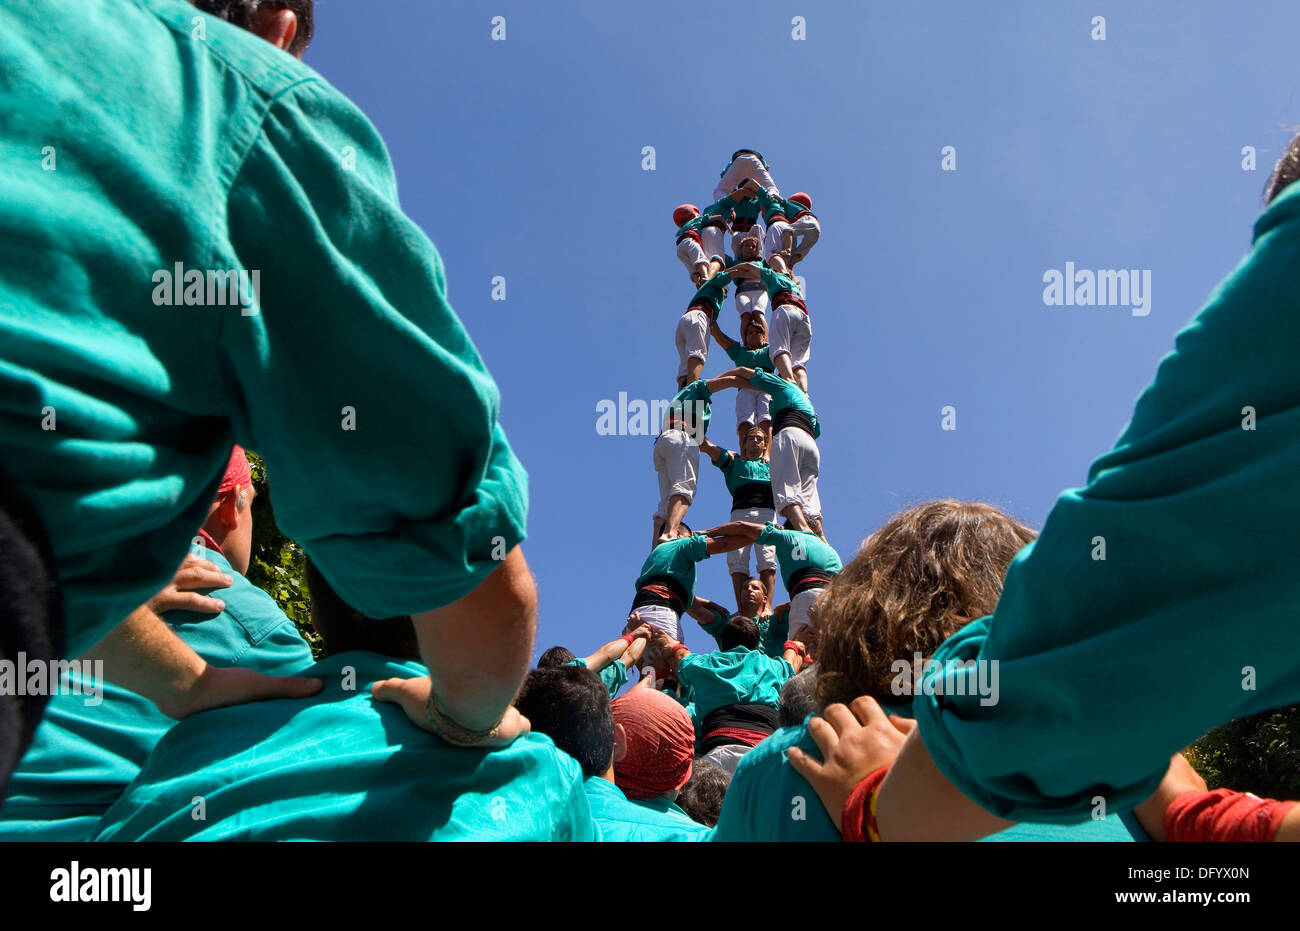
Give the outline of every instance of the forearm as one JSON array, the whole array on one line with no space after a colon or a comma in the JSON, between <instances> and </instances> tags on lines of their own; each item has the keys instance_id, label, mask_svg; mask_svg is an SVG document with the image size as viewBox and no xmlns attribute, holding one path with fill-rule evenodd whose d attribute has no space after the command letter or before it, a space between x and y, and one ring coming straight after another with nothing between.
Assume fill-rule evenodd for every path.
<instances>
[{"instance_id":1,"label":"forearm","mask_svg":"<svg viewBox=\"0 0 1300 931\"><path fill-rule=\"evenodd\" d=\"M720 610L720 606L710 600L697 595L687 611L690 616L702 624L706 624L714 620L716 613Z\"/></svg>"},{"instance_id":2,"label":"forearm","mask_svg":"<svg viewBox=\"0 0 1300 931\"><path fill-rule=\"evenodd\" d=\"M595 673L621 657L628 650L629 642L621 637L608 643L586 658L587 667Z\"/></svg>"},{"instance_id":3,"label":"forearm","mask_svg":"<svg viewBox=\"0 0 1300 931\"><path fill-rule=\"evenodd\" d=\"M918 728L909 737L891 767L877 798L876 817L881 838L887 841L972 841L1010 827L1013 823L997 818L964 796L937 768L923 742Z\"/></svg>"},{"instance_id":4,"label":"forearm","mask_svg":"<svg viewBox=\"0 0 1300 931\"><path fill-rule=\"evenodd\" d=\"M103 661L106 679L152 700L163 713L175 718L183 717L187 712L186 700L207 668L207 663L190 647L157 615L147 607L142 606L133 612L85 654L82 659Z\"/></svg>"},{"instance_id":5,"label":"forearm","mask_svg":"<svg viewBox=\"0 0 1300 931\"><path fill-rule=\"evenodd\" d=\"M521 551L517 546L496 569L470 594L447 606L413 616L423 662L428 666L439 709L467 730L485 730L493 726L511 703L530 663L536 624L536 594L533 579Z\"/></svg>"}]
</instances>

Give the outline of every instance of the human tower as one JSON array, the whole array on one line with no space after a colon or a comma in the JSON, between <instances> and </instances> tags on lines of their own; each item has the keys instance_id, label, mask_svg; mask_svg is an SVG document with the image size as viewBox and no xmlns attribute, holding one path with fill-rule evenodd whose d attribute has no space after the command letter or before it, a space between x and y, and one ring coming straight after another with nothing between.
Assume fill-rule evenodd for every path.
<instances>
[{"instance_id":1,"label":"human tower","mask_svg":"<svg viewBox=\"0 0 1300 931\"><path fill-rule=\"evenodd\" d=\"M638 576L627 632L646 624L659 631L645 657L663 677L667 652L683 640L682 617L689 612L708 629L732 614L694 594L697 562L725 551L738 613L758 621L765 651L780 657L791 633L802 649L817 639L812 605L840 567L839 557L826 541L818 485L821 426L809 394L808 367L813 326L794 267L805 260L820 236L820 227L805 193L782 197L760 152L742 149L734 153L713 192L714 202L702 209L685 203L674 210L677 255L696 289L676 326L677 391L669 405L652 455L659 488L651 551ZM696 494L701 451L718 469L733 502L730 522L694 534L684 520ZM714 396L725 389L736 389L736 451L708 439ZM714 340L735 366L721 375L705 380L702 373ZM739 340L727 336L721 319L728 292L734 294ZM778 570L788 597L788 604L773 606Z\"/></svg>"}]
</instances>

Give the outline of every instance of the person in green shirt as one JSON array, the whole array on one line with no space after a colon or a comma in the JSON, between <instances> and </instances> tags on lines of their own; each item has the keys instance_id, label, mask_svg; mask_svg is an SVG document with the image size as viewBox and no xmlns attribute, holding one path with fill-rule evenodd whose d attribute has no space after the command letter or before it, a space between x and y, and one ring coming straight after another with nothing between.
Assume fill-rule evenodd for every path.
<instances>
[{"instance_id":1,"label":"person in green shirt","mask_svg":"<svg viewBox=\"0 0 1300 931\"><path fill-rule=\"evenodd\" d=\"M677 228L676 240L677 256L686 268L693 284L698 287L712 275L722 270L724 263L723 239L737 203L751 196L749 191L738 189L717 200L702 211L691 204L682 204L674 210L673 221Z\"/></svg>"},{"instance_id":2,"label":"person in green shirt","mask_svg":"<svg viewBox=\"0 0 1300 931\"><path fill-rule=\"evenodd\" d=\"M771 372L775 371L768 352L766 319L760 314L752 316L749 325L742 329L743 346L728 337L721 329L716 319L711 323L710 334L736 366ZM756 426L763 430L769 447L771 442L772 430L769 395L751 387L745 386L737 390L736 411L738 437L743 438L749 427Z\"/></svg>"},{"instance_id":3,"label":"person in green shirt","mask_svg":"<svg viewBox=\"0 0 1300 931\"><path fill-rule=\"evenodd\" d=\"M697 380L683 386L667 405L661 432L654 444L652 459L659 485L659 499L653 519L652 541L675 538L696 492L700 443L705 439L711 418L711 399L715 392L738 384L735 379Z\"/></svg>"},{"instance_id":4,"label":"person in green shirt","mask_svg":"<svg viewBox=\"0 0 1300 931\"><path fill-rule=\"evenodd\" d=\"M727 541L692 532L683 525L686 535L673 539L662 538L654 547L644 563L635 584L636 589L629 622L625 634L645 623L670 633L675 642L683 640L680 618L693 603L697 563L722 550ZM647 649L647 658L660 670L663 657L655 650Z\"/></svg>"},{"instance_id":5,"label":"person in green shirt","mask_svg":"<svg viewBox=\"0 0 1300 931\"><path fill-rule=\"evenodd\" d=\"M615 723L624 729L626 750L614 764L614 782L630 802L646 810L674 820L685 828L696 829L698 839L706 839L711 832L702 825L696 825L676 803L676 797L689 780L693 770L694 730L689 714L678 702L663 692L648 688L628 691L610 704Z\"/></svg>"},{"instance_id":6,"label":"person in green shirt","mask_svg":"<svg viewBox=\"0 0 1300 931\"><path fill-rule=\"evenodd\" d=\"M699 447L721 472L732 499L731 517L733 521L745 521L765 524L775 519L771 477L767 458L767 436L759 427L751 427L742 437L740 455L721 448L706 440ZM750 577L750 554L752 549L758 574L766 593L766 606L770 605L778 565L775 550L768 546L745 545L728 553L727 566L732 578L737 606L741 604L743 591Z\"/></svg>"},{"instance_id":7,"label":"person in green shirt","mask_svg":"<svg viewBox=\"0 0 1300 931\"><path fill-rule=\"evenodd\" d=\"M611 705L589 671L570 667L558 667L530 672L517 699L517 707L529 718L535 732L548 735L560 749L580 764L584 779L583 785L599 835L597 839L604 842L634 842L697 841L706 840L710 831L673 806L649 806L632 802L615 783L615 767L627 757L628 733L622 724L616 723Z\"/></svg>"},{"instance_id":8,"label":"person in green shirt","mask_svg":"<svg viewBox=\"0 0 1300 931\"><path fill-rule=\"evenodd\" d=\"M715 187L713 195L716 200L739 186L748 179L774 195L779 196L779 191L770 173L769 167L761 154L755 150L741 149L734 152Z\"/></svg>"},{"instance_id":9,"label":"person in green shirt","mask_svg":"<svg viewBox=\"0 0 1300 931\"><path fill-rule=\"evenodd\" d=\"M709 329L711 321L716 318L726 293L726 285L732 280L728 271L720 271L700 285L678 322L675 333L675 343L679 358L679 367L677 373L677 386L681 389L700 379L708 353L710 334Z\"/></svg>"},{"instance_id":10,"label":"person in green shirt","mask_svg":"<svg viewBox=\"0 0 1300 931\"><path fill-rule=\"evenodd\" d=\"M731 279L735 284L735 305L740 317L741 333L754 319L763 318L766 326L766 313L769 306L769 293L755 271L771 271L762 260L762 238L757 228L746 233L733 237L734 260L726 264L726 270L733 273Z\"/></svg>"},{"instance_id":11,"label":"person in green shirt","mask_svg":"<svg viewBox=\"0 0 1300 931\"><path fill-rule=\"evenodd\" d=\"M794 265L805 258L820 237L820 225L811 211L811 201L807 193L799 192L787 199L775 196L760 188L756 193L766 227L763 256L776 272L790 276Z\"/></svg>"},{"instance_id":12,"label":"person in green shirt","mask_svg":"<svg viewBox=\"0 0 1300 931\"><path fill-rule=\"evenodd\" d=\"M415 629L409 617L369 618L347 604L312 563L308 564L313 620L327 656L309 670L326 684L318 695L230 706L196 714L178 723L157 744L139 774L102 819L95 840L200 841L590 841L597 837L578 764L541 733L526 733L504 747L459 747L414 725L397 705L376 700L369 683L422 676ZM605 689L591 672L574 669L591 679L605 702Z\"/></svg>"},{"instance_id":13,"label":"person in green shirt","mask_svg":"<svg viewBox=\"0 0 1300 931\"><path fill-rule=\"evenodd\" d=\"M0 579L57 579L57 587L30 585L22 621L0 624L0 653L46 659L87 654L132 678L120 682L178 717L228 702L318 690L318 682L208 665L160 621L127 616L167 581L204 513L233 442L260 450L276 478L278 521L349 600L375 615L413 614L431 675L380 690L420 721L432 690L445 721L475 742L509 741L525 726L508 708L531 655L536 593L522 553L528 481L498 422L498 389L447 299L443 266L432 244L399 207L391 164L379 135L355 106L311 69L256 36L170 0L92 5L69 0L16 0L0 9L0 48L8 79L0 90L4 252L0 284L0 448L7 488L0 522L24 543L5 551ZM0 768L6 771L31 737L41 708L1 698ZM443 429L410 432L433 409Z\"/></svg>"},{"instance_id":14,"label":"person in green shirt","mask_svg":"<svg viewBox=\"0 0 1300 931\"><path fill-rule=\"evenodd\" d=\"M1291 586L1295 573L1292 541L1300 507L1293 489L1300 462L1300 378L1294 355L1300 280L1294 259L1300 246L1300 187L1292 173L1285 187L1270 181L1271 201L1255 225L1252 249L1177 337L1112 450L1093 462L1085 488L1062 492L1037 539L1013 561L995 611L956 632L936 650L934 660L966 685L981 667L957 667L969 659L999 663L1002 699L982 706L978 696L917 694L912 703L918 727L899 750L865 758L870 772L893 761L876 801L879 832L884 839L966 839L990 833L1013 821L1071 823L1087 818L1099 794L1112 812L1132 809L1156 791L1175 752L1217 724L1300 701L1300 663Z\"/></svg>"},{"instance_id":15,"label":"person in green shirt","mask_svg":"<svg viewBox=\"0 0 1300 931\"><path fill-rule=\"evenodd\" d=\"M781 658L771 658L759 650L760 636L755 620L739 616L731 618L718 634L718 650L707 653L691 653L684 645L672 643L669 635L658 629L652 636L656 646L667 658L667 674L678 681L680 695L694 706L691 714L695 729L697 753L731 773L742 756L776 730L781 689L800 669L807 653L799 642L785 642Z\"/></svg>"},{"instance_id":16,"label":"person in green shirt","mask_svg":"<svg viewBox=\"0 0 1300 931\"><path fill-rule=\"evenodd\" d=\"M54 694L28 751L11 777L9 796L0 808L0 840L89 840L99 819L138 773L155 744L175 722L144 697L106 681L101 701L91 702L67 693ZM313 664L312 651L295 626L271 597L245 579L251 555L253 485L245 452L236 446L209 516L199 533L201 555L188 556L169 585L142 608L164 619L177 636L208 662L220 667L239 666L269 675L297 674ZM201 593L221 588L218 599Z\"/></svg>"},{"instance_id":17,"label":"person in green shirt","mask_svg":"<svg viewBox=\"0 0 1300 931\"><path fill-rule=\"evenodd\" d=\"M716 641L725 625L735 616L747 617L755 621L759 631L759 650L769 657L780 658L784 652L784 644L790 639L789 632L790 603L786 603L776 606L767 614L768 597L762 582L756 578L750 578L743 590L738 612L734 615L728 612L719 604L697 594L688 613L700 623L702 630Z\"/></svg>"},{"instance_id":18,"label":"person in green shirt","mask_svg":"<svg viewBox=\"0 0 1300 931\"><path fill-rule=\"evenodd\" d=\"M812 328L809 313L799 284L795 279L772 269L751 264L737 264L728 270L738 289L746 286L743 282L759 281L769 298L771 307L769 354L776 372L785 380L797 383L804 392L808 392L807 366L810 356Z\"/></svg>"},{"instance_id":19,"label":"person in green shirt","mask_svg":"<svg viewBox=\"0 0 1300 931\"><path fill-rule=\"evenodd\" d=\"M605 645L591 655L584 658L575 657L572 652L561 646L551 647L542 654L536 668L541 669L568 665L586 667L596 674L606 686L611 700L615 697L628 680L627 671L637 663L645 649L651 633L649 625L641 624L620 638ZM630 617L629 626L638 618Z\"/></svg>"}]
</instances>

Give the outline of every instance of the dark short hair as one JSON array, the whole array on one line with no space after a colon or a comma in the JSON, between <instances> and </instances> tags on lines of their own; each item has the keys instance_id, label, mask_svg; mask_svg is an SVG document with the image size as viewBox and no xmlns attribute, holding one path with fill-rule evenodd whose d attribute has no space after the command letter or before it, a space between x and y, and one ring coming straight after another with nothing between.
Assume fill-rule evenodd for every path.
<instances>
[{"instance_id":1,"label":"dark short hair","mask_svg":"<svg viewBox=\"0 0 1300 931\"><path fill-rule=\"evenodd\" d=\"M279 10L288 10L294 13L298 21L295 37L286 51L294 55L301 55L309 45L314 33L314 0L190 0L193 6L200 10L251 32L255 17L264 9Z\"/></svg>"},{"instance_id":2,"label":"dark short hair","mask_svg":"<svg viewBox=\"0 0 1300 931\"><path fill-rule=\"evenodd\" d=\"M336 593L309 558L305 566L305 575L311 599L311 622L323 641L326 656L353 650L365 650L400 659L420 659L420 653L411 617L407 615L378 619L368 617L352 608Z\"/></svg>"},{"instance_id":3,"label":"dark short hair","mask_svg":"<svg viewBox=\"0 0 1300 931\"><path fill-rule=\"evenodd\" d=\"M758 626L755 620L739 615L731 618L718 634L717 640L720 650L728 650L738 646L743 646L752 650L758 648L760 641L760 635Z\"/></svg>"},{"instance_id":4,"label":"dark short hair","mask_svg":"<svg viewBox=\"0 0 1300 931\"><path fill-rule=\"evenodd\" d=\"M1300 178L1300 134L1291 141L1286 150L1278 161L1269 179L1265 189L1265 204L1270 203L1284 190Z\"/></svg>"},{"instance_id":5,"label":"dark short hair","mask_svg":"<svg viewBox=\"0 0 1300 931\"><path fill-rule=\"evenodd\" d=\"M711 827L716 826L731 777L722 767L702 757L696 757L692 765L692 776L679 792L676 802L695 822Z\"/></svg>"},{"instance_id":6,"label":"dark short hair","mask_svg":"<svg viewBox=\"0 0 1300 931\"><path fill-rule=\"evenodd\" d=\"M553 646L545 651L540 657L536 668L541 669L564 666L573 662L577 658L570 650L562 646Z\"/></svg>"},{"instance_id":7,"label":"dark short hair","mask_svg":"<svg viewBox=\"0 0 1300 931\"><path fill-rule=\"evenodd\" d=\"M787 680L781 691L778 710L780 727L792 727L801 725L808 715L821 710L816 697L817 676L814 668L810 667Z\"/></svg>"},{"instance_id":8,"label":"dark short hair","mask_svg":"<svg viewBox=\"0 0 1300 931\"><path fill-rule=\"evenodd\" d=\"M611 763L615 739L615 725L607 688L596 674L581 666L559 666L534 670L529 673L514 703L518 711L529 719L533 731L547 735L557 747L575 759L581 766L585 779L607 773Z\"/></svg>"}]
</instances>

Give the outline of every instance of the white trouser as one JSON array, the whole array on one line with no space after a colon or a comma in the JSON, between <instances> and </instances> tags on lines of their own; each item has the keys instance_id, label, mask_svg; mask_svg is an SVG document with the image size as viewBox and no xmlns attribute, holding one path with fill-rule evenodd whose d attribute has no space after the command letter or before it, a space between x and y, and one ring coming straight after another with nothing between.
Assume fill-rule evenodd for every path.
<instances>
[{"instance_id":1,"label":"white trouser","mask_svg":"<svg viewBox=\"0 0 1300 931\"><path fill-rule=\"evenodd\" d=\"M810 612L812 607L825 589L824 585L798 592L791 600L789 616L789 637L794 638L797 632L805 625L813 626Z\"/></svg>"},{"instance_id":2,"label":"white trouser","mask_svg":"<svg viewBox=\"0 0 1300 931\"><path fill-rule=\"evenodd\" d=\"M717 226L706 226L700 230L703 251L708 258L724 256L725 229Z\"/></svg>"},{"instance_id":3,"label":"white trouser","mask_svg":"<svg viewBox=\"0 0 1300 931\"><path fill-rule=\"evenodd\" d=\"M735 293L735 304L738 314L742 315L751 311L766 315L770 302L770 297L765 287L760 285L756 287L751 287L746 290L741 290L738 286Z\"/></svg>"},{"instance_id":4,"label":"white trouser","mask_svg":"<svg viewBox=\"0 0 1300 931\"><path fill-rule=\"evenodd\" d=\"M676 641L681 642L681 628L680 617L673 609L665 605L643 605L635 609L641 622L669 633Z\"/></svg>"},{"instance_id":5,"label":"white trouser","mask_svg":"<svg viewBox=\"0 0 1300 931\"><path fill-rule=\"evenodd\" d=\"M708 259L700 242L688 236L677 245L677 256L684 266L689 274L693 274L698 263L707 263Z\"/></svg>"},{"instance_id":6,"label":"white trouser","mask_svg":"<svg viewBox=\"0 0 1300 931\"><path fill-rule=\"evenodd\" d=\"M780 513L791 504L799 504L807 518L821 518L821 505L817 487L820 457L817 441L806 431L797 427L788 427L778 431L773 438L770 460L770 468L776 512Z\"/></svg>"},{"instance_id":7,"label":"white trouser","mask_svg":"<svg viewBox=\"0 0 1300 931\"><path fill-rule=\"evenodd\" d=\"M782 304L773 311L769 326L769 356L775 365L777 357L784 352L789 354L793 369L806 369L810 358L811 326L810 317L797 306L790 304Z\"/></svg>"},{"instance_id":8,"label":"white trouser","mask_svg":"<svg viewBox=\"0 0 1300 931\"><path fill-rule=\"evenodd\" d=\"M770 174L756 155L744 154L733 160L721 177L713 193L713 200L716 201L735 191L736 187L746 179L752 179L775 196L779 196L779 192Z\"/></svg>"},{"instance_id":9,"label":"white trouser","mask_svg":"<svg viewBox=\"0 0 1300 931\"><path fill-rule=\"evenodd\" d=\"M677 326L675 340L679 361L678 377L687 376L689 359L696 358L706 361L710 342L710 319L707 313L697 308L692 308L682 315Z\"/></svg>"},{"instance_id":10,"label":"white trouser","mask_svg":"<svg viewBox=\"0 0 1300 931\"><path fill-rule=\"evenodd\" d=\"M769 263L773 255L784 250L784 233L792 228L788 222L778 220L769 225L765 234L762 257Z\"/></svg>"},{"instance_id":11,"label":"white trouser","mask_svg":"<svg viewBox=\"0 0 1300 931\"><path fill-rule=\"evenodd\" d=\"M764 392L754 389L746 388L737 390L736 407L737 426L746 423L756 425L766 422L770 422L770 397Z\"/></svg>"},{"instance_id":12,"label":"white trouser","mask_svg":"<svg viewBox=\"0 0 1300 931\"><path fill-rule=\"evenodd\" d=\"M804 259L818 240L820 235L820 226L816 218L809 213L800 218L791 222L790 229L794 236L794 243L792 249L792 254L798 254Z\"/></svg>"},{"instance_id":13,"label":"white trouser","mask_svg":"<svg viewBox=\"0 0 1300 931\"><path fill-rule=\"evenodd\" d=\"M689 506L696 492L699 454L699 445L686 431L679 429L671 429L663 432L654 443L653 460L659 483L660 498L655 517L659 519L666 519L669 509L669 501L675 494L684 497Z\"/></svg>"},{"instance_id":14,"label":"white trouser","mask_svg":"<svg viewBox=\"0 0 1300 931\"><path fill-rule=\"evenodd\" d=\"M776 570L778 566L775 547L769 545L747 544L742 548L728 552L726 561L729 573L733 575L742 574L749 577L750 551L754 550L757 571ZM751 509L732 509L731 516L732 521L744 521L761 524L775 521L775 511L770 508L753 508Z\"/></svg>"},{"instance_id":15,"label":"white trouser","mask_svg":"<svg viewBox=\"0 0 1300 931\"><path fill-rule=\"evenodd\" d=\"M733 775L742 757L753 748L743 744L735 743L716 747L703 755L703 759L707 760L719 766L730 775Z\"/></svg>"}]
</instances>

